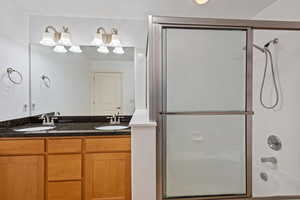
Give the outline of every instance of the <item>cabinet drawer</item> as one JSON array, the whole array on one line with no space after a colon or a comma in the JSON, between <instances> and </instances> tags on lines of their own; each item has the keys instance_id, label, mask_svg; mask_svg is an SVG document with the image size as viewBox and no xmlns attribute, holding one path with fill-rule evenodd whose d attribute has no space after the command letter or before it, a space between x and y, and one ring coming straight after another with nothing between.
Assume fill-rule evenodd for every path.
<instances>
[{"instance_id":1,"label":"cabinet drawer","mask_svg":"<svg viewBox=\"0 0 300 200\"><path fill-rule=\"evenodd\" d=\"M45 152L44 140L0 140L0 155L20 155L37 154L41 154Z\"/></svg>"},{"instance_id":2,"label":"cabinet drawer","mask_svg":"<svg viewBox=\"0 0 300 200\"><path fill-rule=\"evenodd\" d=\"M48 185L48 200L81 200L81 182L79 181L75 181L73 182L49 182Z\"/></svg>"},{"instance_id":3,"label":"cabinet drawer","mask_svg":"<svg viewBox=\"0 0 300 200\"><path fill-rule=\"evenodd\" d=\"M82 148L81 139L50 139L47 141L47 145L48 153L80 153Z\"/></svg>"},{"instance_id":4,"label":"cabinet drawer","mask_svg":"<svg viewBox=\"0 0 300 200\"><path fill-rule=\"evenodd\" d=\"M48 179L49 181L70 180L80 180L81 178L81 154L74 154L70 155L48 155Z\"/></svg>"},{"instance_id":5,"label":"cabinet drawer","mask_svg":"<svg viewBox=\"0 0 300 200\"><path fill-rule=\"evenodd\" d=\"M92 138L86 139L86 152L111 152L126 151L130 151L131 147L130 137L125 137L123 138Z\"/></svg>"}]
</instances>

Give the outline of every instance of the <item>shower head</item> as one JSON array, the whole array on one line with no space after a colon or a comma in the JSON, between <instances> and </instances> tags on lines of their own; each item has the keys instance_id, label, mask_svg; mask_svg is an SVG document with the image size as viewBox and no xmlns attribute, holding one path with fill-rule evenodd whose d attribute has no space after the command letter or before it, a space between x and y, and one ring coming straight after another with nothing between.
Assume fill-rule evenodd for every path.
<instances>
[{"instance_id":1,"label":"shower head","mask_svg":"<svg viewBox=\"0 0 300 200\"><path fill-rule=\"evenodd\" d=\"M264 45L264 48L268 48L270 45L271 44L277 44L279 41L279 39L277 38L274 39L268 42Z\"/></svg>"}]
</instances>

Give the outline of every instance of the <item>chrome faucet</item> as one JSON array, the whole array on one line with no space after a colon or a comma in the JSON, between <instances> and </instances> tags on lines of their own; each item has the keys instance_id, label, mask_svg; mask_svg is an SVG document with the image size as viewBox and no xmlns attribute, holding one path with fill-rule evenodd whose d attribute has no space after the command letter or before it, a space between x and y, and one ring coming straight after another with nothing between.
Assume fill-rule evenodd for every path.
<instances>
[{"instance_id":1,"label":"chrome faucet","mask_svg":"<svg viewBox=\"0 0 300 200\"><path fill-rule=\"evenodd\" d=\"M42 114L39 118L39 119L43 120L42 125L49 126L54 126L55 124L54 120L57 119L59 118L57 117L61 114L58 112L53 115L46 114Z\"/></svg>"},{"instance_id":2,"label":"chrome faucet","mask_svg":"<svg viewBox=\"0 0 300 200\"><path fill-rule=\"evenodd\" d=\"M119 115L121 113L117 112L117 113L112 115L112 116L107 117L107 119L110 119L110 124L116 125L114 124L120 124L121 121L119 120L122 118L124 118Z\"/></svg>"},{"instance_id":3,"label":"chrome faucet","mask_svg":"<svg viewBox=\"0 0 300 200\"><path fill-rule=\"evenodd\" d=\"M275 165L277 164L277 158L273 157L262 157L261 160L262 164L263 163L269 162Z\"/></svg>"}]
</instances>

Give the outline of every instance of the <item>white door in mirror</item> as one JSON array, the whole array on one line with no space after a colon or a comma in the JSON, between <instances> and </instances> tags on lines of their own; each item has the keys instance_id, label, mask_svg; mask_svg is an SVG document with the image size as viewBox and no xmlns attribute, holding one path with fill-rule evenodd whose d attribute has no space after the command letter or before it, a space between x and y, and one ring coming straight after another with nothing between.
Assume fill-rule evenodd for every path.
<instances>
[{"instance_id":1,"label":"white door in mirror","mask_svg":"<svg viewBox=\"0 0 300 200\"><path fill-rule=\"evenodd\" d=\"M94 129L99 130L120 130L130 128L127 126L99 126L101 127L97 127Z\"/></svg>"},{"instance_id":2,"label":"white door in mirror","mask_svg":"<svg viewBox=\"0 0 300 200\"><path fill-rule=\"evenodd\" d=\"M121 89L122 81L122 77L121 73L103 73L97 72L95 73L94 74L94 78L92 87L93 95L93 114L96 115L110 115L114 114L118 112L122 113L121 106L121 101L122 87Z\"/></svg>"}]
</instances>

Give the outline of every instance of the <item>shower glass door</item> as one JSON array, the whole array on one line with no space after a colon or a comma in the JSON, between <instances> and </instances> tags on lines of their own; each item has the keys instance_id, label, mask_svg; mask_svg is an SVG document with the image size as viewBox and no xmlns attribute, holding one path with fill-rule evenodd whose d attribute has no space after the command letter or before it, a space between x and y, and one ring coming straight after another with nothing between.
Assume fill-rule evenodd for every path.
<instances>
[{"instance_id":1,"label":"shower glass door","mask_svg":"<svg viewBox=\"0 0 300 200\"><path fill-rule=\"evenodd\" d=\"M162 73L163 81L163 105L161 114L163 124L163 172L163 188L164 198L190 197L228 195L246 195L246 70L246 51L247 31L234 29L182 28L163 28L163 69Z\"/></svg>"}]
</instances>

